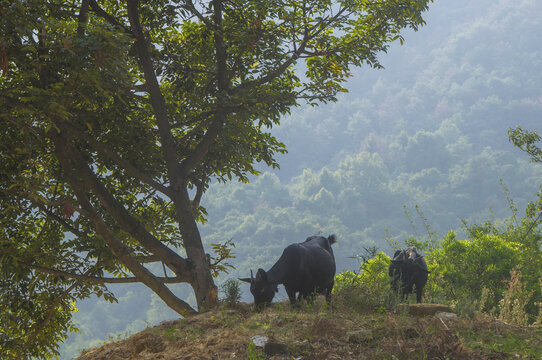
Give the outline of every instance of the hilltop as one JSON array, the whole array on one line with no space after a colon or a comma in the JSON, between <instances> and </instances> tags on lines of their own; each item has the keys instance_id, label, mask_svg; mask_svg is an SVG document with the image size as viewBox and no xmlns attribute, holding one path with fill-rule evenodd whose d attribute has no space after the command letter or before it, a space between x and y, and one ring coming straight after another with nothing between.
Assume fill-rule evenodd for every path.
<instances>
[{"instance_id":1,"label":"hilltop","mask_svg":"<svg viewBox=\"0 0 542 360\"><path fill-rule=\"evenodd\" d=\"M106 344L98 348L85 351L77 360L172 359L323 359L538 359L542 353L542 329L538 327L517 327L483 315L469 319L461 317L415 316L409 315L407 310L363 312L357 312L344 307L317 302L293 308L285 302L275 304L259 313L253 311L252 304L242 303L185 319L163 322L125 339ZM261 347L255 345L259 340L254 336L267 337L266 355Z\"/></svg>"}]
</instances>

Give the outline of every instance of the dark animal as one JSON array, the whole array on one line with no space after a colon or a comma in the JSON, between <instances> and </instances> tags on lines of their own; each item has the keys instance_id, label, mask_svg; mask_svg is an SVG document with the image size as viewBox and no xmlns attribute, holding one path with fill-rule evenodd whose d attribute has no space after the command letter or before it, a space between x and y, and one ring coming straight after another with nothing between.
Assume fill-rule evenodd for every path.
<instances>
[{"instance_id":1,"label":"dark animal","mask_svg":"<svg viewBox=\"0 0 542 360\"><path fill-rule=\"evenodd\" d=\"M391 279L391 286L394 291L401 293L403 300L408 294L412 294L415 286L416 292L416 297L417 303L421 303L423 289L428 279L429 272L423 256L418 253L415 247L410 247L406 249L396 251L389 267L389 275Z\"/></svg>"},{"instance_id":2,"label":"dark animal","mask_svg":"<svg viewBox=\"0 0 542 360\"><path fill-rule=\"evenodd\" d=\"M257 308L270 304L275 294L278 290L278 285L283 284L291 304L296 303L296 293L300 293L297 300L306 298L316 293L324 294L328 303L334 283L334 278L336 270L336 266L333 251L331 247L336 241L335 234L328 237L318 236L311 236L302 243L291 244L285 248L280 258L267 272L260 268L254 278L251 269L251 277L238 279L250 283L250 290L254 297L254 302Z\"/></svg>"}]
</instances>

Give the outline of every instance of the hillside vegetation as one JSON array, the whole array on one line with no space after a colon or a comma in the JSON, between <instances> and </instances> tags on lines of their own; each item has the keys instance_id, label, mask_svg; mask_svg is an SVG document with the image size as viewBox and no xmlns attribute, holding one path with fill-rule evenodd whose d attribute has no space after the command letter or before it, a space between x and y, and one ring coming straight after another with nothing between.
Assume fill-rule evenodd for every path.
<instances>
[{"instance_id":1,"label":"hillside vegetation","mask_svg":"<svg viewBox=\"0 0 542 360\"><path fill-rule=\"evenodd\" d=\"M85 351L77 360L196 359L319 359L323 360L340 359L539 359L542 352L542 331L540 327L525 327L513 326L480 314L473 318L442 319L435 316L417 317L405 313L388 311L357 311L342 304L329 306L317 301L314 305L305 304L295 309L284 303L278 303L260 313L253 312L251 304L245 303L204 314L191 318L164 322L125 339L113 341L98 348ZM264 349L256 346L252 340L256 336L265 336L271 344Z\"/></svg>"}]
</instances>

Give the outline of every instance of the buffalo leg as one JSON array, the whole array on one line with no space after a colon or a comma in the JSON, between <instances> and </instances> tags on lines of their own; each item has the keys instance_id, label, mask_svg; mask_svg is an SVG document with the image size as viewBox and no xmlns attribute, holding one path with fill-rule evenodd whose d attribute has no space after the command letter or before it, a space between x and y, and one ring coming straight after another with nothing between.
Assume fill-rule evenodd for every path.
<instances>
[{"instance_id":1,"label":"buffalo leg","mask_svg":"<svg viewBox=\"0 0 542 360\"><path fill-rule=\"evenodd\" d=\"M325 294L326 302L330 303L331 299L331 295L334 284L334 282L332 282L326 289Z\"/></svg>"},{"instance_id":2,"label":"buffalo leg","mask_svg":"<svg viewBox=\"0 0 542 360\"><path fill-rule=\"evenodd\" d=\"M294 305L296 302L296 292L291 290L292 289L286 289L287 294L291 305Z\"/></svg>"},{"instance_id":3,"label":"buffalo leg","mask_svg":"<svg viewBox=\"0 0 542 360\"><path fill-rule=\"evenodd\" d=\"M417 303L421 303L422 301L422 292L423 288L419 287L416 286L416 299Z\"/></svg>"}]
</instances>

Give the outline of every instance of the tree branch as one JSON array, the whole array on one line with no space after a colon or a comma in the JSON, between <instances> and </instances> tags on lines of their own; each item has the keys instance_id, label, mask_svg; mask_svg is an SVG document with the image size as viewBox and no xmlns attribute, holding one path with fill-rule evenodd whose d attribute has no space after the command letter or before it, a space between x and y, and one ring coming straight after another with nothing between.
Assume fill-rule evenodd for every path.
<instances>
[{"instance_id":1,"label":"tree branch","mask_svg":"<svg viewBox=\"0 0 542 360\"><path fill-rule=\"evenodd\" d=\"M92 276L81 274L77 274L67 271L49 268L37 265L28 264L23 262L18 262L21 266L30 269L35 270L47 274L57 276L89 282L103 284L135 283L143 282L136 277L115 278L101 277ZM159 281L170 284L173 283L180 283L185 281L178 277L154 277Z\"/></svg>"},{"instance_id":2,"label":"tree branch","mask_svg":"<svg viewBox=\"0 0 542 360\"><path fill-rule=\"evenodd\" d=\"M133 236L146 250L158 256L173 270L175 274L190 282L191 276L191 267L187 260L181 257L176 253L147 231L125 208L122 204L117 201L111 193L107 190L102 182L98 180L95 173L91 171L78 149L68 144L69 152L74 167L84 183L86 188L90 189L98 198L100 202L109 213L115 218L122 229Z\"/></svg>"},{"instance_id":3,"label":"tree branch","mask_svg":"<svg viewBox=\"0 0 542 360\"><path fill-rule=\"evenodd\" d=\"M192 207L195 214L199 206L203 193L203 184L199 181L197 182L195 182L196 189L196 193L192 201Z\"/></svg>"},{"instance_id":4,"label":"tree branch","mask_svg":"<svg viewBox=\"0 0 542 360\"><path fill-rule=\"evenodd\" d=\"M185 7L189 10L203 23L212 29L216 29L216 26L213 24L198 11L194 5L192 0L186 0L185 3Z\"/></svg>"},{"instance_id":5,"label":"tree branch","mask_svg":"<svg viewBox=\"0 0 542 360\"><path fill-rule=\"evenodd\" d=\"M284 73L284 71L298 59L303 52L309 40L308 38L305 38L299 46L296 51L293 51L291 56L285 61L275 69L260 77L260 78L245 82L231 89L230 93L234 94L239 92L245 90L259 86L269 82Z\"/></svg>"},{"instance_id":6,"label":"tree branch","mask_svg":"<svg viewBox=\"0 0 542 360\"><path fill-rule=\"evenodd\" d=\"M163 261L158 256L154 255L138 255L134 257L136 258L138 262L143 263L149 263Z\"/></svg>"},{"instance_id":7,"label":"tree branch","mask_svg":"<svg viewBox=\"0 0 542 360\"><path fill-rule=\"evenodd\" d=\"M198 118L202 119L196 126L191 129L185 134L183 136L180 140L177 141L178 144L181 144L186 141L193 135L197 132L201 130L206 126L210 124L212 120L212 116L211 118L213 111L203 113L199 114ZM209 117L208 119L204 119L205 117Z\"/></svg>"},{"instance_id":8,"label":"tree branch","mask_svg":"<svg viewBox=\"0 0 542 360\"><path fill-rule=\"evenodd\" d=\"M108 22L113 25L123 29L125 33L129 34L129 35L133 36L133 35L129 28L126 27L121 23L113 16L108 13L100 7L96 1L97 0L89 0L89 4L94 13Z\"/></svg>"},{"instance_id":9,"label":"tree branch","mask_svg":"<svg viewBox=\"0 0 542 360\"><path fill-rule=\"evenodd\" d=\"M202 162L219 133L222 128L223 124L223 118L225 118L225 112L215 113L215 115L207 131L201 140L187 158L182 161L180 165L179 170L180 174L183 179L186 179L190 173L196 166Z\"/></svg>"},{"instance_id":10,"label":"tree branch","mask_svg":"<svg viewBox=\"0 0 542 360\"><path fill-rule=\"evenodd\" d=\"M95 149L108 157L121 167L126 170L127 173L143 182L167 196L171 198L171 190L167 187L157 182L134 166L105 145L99 142L92 137L68 123L63 123L62 127L67 129L67 130L85 141Z\"/></svg>"},{"instance_id":11,"label":"tree branch","mask_svg":"<svg viewBox=\"0 0 542 360\"><path fill-rule=\"evenodd\" d=\"M78 18L77 36L80 38L80 37L84 36L85 31L88 17L89 4L89 0L82 0Z\"/></svg>"},{"instance_id":12,"label":"tree branch","mask_svg":"<svg viewBox=\"0 0 542 360\"><path fill-rule=\"evenodd\" d=\"M232 89L231 94L236 93L240 91L249 89L269 82L281 75L291 65L304 53L305 53L308 42L317 36L326 29L328 25L339 18L346 10L346 8L341 8L336 15L330 18L328 17L322 19L313 25L305 28L303 39L297 48L293 50L291 56L275 69L257 79L243 83ZM314 29L318 29L314 33L310 34Z\"/></svg>"},{"instance_id":13,"label":"tree branch","mask_svg":"<svg viewBox=\"0 0 542 360\"><path fill-rule=\"evenodd\" d=\"M226 114L224 108L228 94L227 56L222 24L222 0L213 0L213 19L215 28L213 33L214 37L217 68L217 77L218 89L216 109L210 126L200 142L199 142L190 155L181 162L179 170L182 177L186 179L191 171L203 160L211 147L223 126L226 118Z\"/></svg>"},{"instance_id":14,"label":"tree branch","mask_svg":"<svg viewBox=\"0 0 542 360\"><path fill-rule=\"evenodd\" d=\"M84 237L88 238L88 236L73 226L56 214L54 213L38 202L35 202L31 199L27 198L27 200L32 201L33 204L38 207L41 211L45 213L45 217L46 216L54 220L65 228L66 230L79 237Z\"/></svg>"},{"instance_id":15,"label":"tree branch","mask_svg":"<svg viewBox=\"0 0 542 360\"><path fill-rule=\"evenodd\" d=\"M170 183L174 190L181 184L183 180L181 174L179 174L179 168L178 159L176 155L176 147L175 140L171 132L171 125L168 119L166 103L160 88L154 69L149 49L140 23L138 9L138 0L126 0L127 5L128 15L133 35L136 37L136 47L139 55L140 65L144 74L146 88L150 96L151 102L159 131L164 158L168 169Z\"/></svg>"},{"instance_id":16,"label":"tree branch","mask_svg":"<svg viewBox=\"0 0 542 360\"><path fill-rule=\"evenodd\" d=\"M157 294L167 305L180 314L184 316L189 316L197 313L191 306L174 295L168 287L157 279L150 271L143 266L132 256L129 248L122 243L113 233L105 223L100 214L96 211L85 193L83 183L87 186L96 184L83 182L88 178L89 172L94 179L94 174L85 166L81 166L80 160L74 158L80 156L79 152L70 145L66 138L52 132L51 136L58 154L58 158L81 205L89 214L91 219L94 223L96 230L104 239L110 251L143 283ZM79 174L79 178L74 174ZM111 215L119 215L114 213Z\"/></svg>"}]
</instances>

